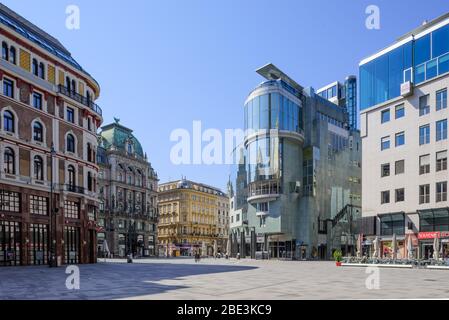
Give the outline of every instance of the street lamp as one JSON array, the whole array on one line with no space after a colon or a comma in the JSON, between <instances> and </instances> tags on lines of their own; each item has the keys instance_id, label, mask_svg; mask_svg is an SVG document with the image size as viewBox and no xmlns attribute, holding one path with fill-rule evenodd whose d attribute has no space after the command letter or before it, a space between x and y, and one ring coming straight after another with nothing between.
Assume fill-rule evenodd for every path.
<instances>
[{"instance_id":1,"label":"street lamp","mask_svg":"<svg viewBox=\"0 0 449 320\"><path fill-rule=\"evenodd\" d=\"M55 215L54 212L53 203L54 205L53 196L53 189L54 185L53 180L53 159L56 153L55 151L53 142L52 141L51 148L50 156L51 162L51 172L50 176L51 181L50 188L50 224L50 233L49 231L50 239L50 252L49 267L57 267L56 256L56 218L54 222L53 220Z\"/></svg>"}]
</instances>

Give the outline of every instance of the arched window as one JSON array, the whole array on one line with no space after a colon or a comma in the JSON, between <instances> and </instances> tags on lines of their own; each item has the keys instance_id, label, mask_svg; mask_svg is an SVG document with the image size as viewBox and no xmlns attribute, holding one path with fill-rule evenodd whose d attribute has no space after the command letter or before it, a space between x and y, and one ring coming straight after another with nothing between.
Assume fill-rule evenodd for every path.
<instances>
[{"instance_id":1,"label":"arched window","mask_svg":"<svg viewBox=\"0 0 449 320\"><path fill-rule=\"evenodd\" d=\"M39 122L36 121L33 126L33 140L39 142L43 142L43 125Z\"/></svg>"},{"instance_id":2,"label":"arched window","mask_svg":"<svg viewBox=\"0 0 449 320\"><path fill-rule=\"evenodd\" d=\"M16 64L16 51L15 47L11 46L10 49L10 55L9 60L12 64Z\"/></svg>"},{"instance_id":3,"label":"arched window","mask_svg":"<svg viewBox=\"0 0 449 320\"><path fill-rule=\"evenodd\" d=\"M10 147L6 147L4 153L4 169L5 173L10 174L15 174L15 156L14 152Z\"/></svg>"},{"instance_id":4,"label":"arched window","mask_svg":"<svg viewBox=\"0 0 449 320\"><path fill-rule=\"evenodd\" d=\"M36 59L33 59L32 62L32 72L35 76L39 76L38 63Z\"/></svg>"},{"instance_id":5,"label":"arched window","mask_svg":"<svg viewBox=\"0 0 449 320\"><path fill-rule=\"evenodd\" d=\"M87 182L88 184L88 189L89 191L93 191L93 182L92 173L90 172L88 172Z\"/></svg>"},{"instance_id":6,"label":"arched window","mask_svg":"<svg viewBox=\"0 0 449 320\"><path fill-rule=\"evenodd\" d=\"M43 181L44 179L44 170L43 161L42 157L38 156L35 156L34 159L34 179L35 179L39 181Z\"/></svg>"},{"instance_id":7,"label":"arched window","mask_svg":"<svg viewBox=\"0 0 449 320\"><path fill-rule=\"evenodd\" d=\"M91 95L89 91L87 89L86 93L86 97L89 104L91 101Z\"/></svg>"},{"instance_id":8,"label":"arched window","mask_svg":"<svg viewBox=\"0 0 449 320\"><path fill-rule=\"evenodd\" d=\"M92 145L89 143L87 143L87 161L92 162L93 162L92 155Z\"/></svg>"},{"instance_id":9,"label":"arched window","mask_svg":"<svg viewBox=\"0 0 449 320\"><path fill-rule=\"evenodd\" d=\"M8 132L14 133L15 131L14 115L9 111L5 111L4 114L4 130Z\"/></svg>"},{"instance_id":10,"label":"arched window","mask_svg":"<svg viewBox=\"0 0 449 320\"><path fill-rule=\"evenodd\" d=\"M75 187L76 183L75 174L75 169L73 165L69 165L68 168L68 183L70 187Z\"/></svg>"},{"instance_id":11,"label":"arched window","mask_svg":"<svg viewBox=\"0 0 449 320\"><path fill-rule=\"evenodd\" d=\"M75 139L73 135L72 134L68 134L67 137L66 150L69 152L75 153Z\"/></svg>"},{"instance_id":12,"label":"arched window","mask_svg":"<svg viewBox=\"0 0 449 320\"><path fill-rule=\"evenodd\" d=\"M9 57L8 46L6 42L2 42L2 58L5 60L9 60Z\"/></svg>"},{"instance_id":13,"label":"arched window","mask_svg":"<svg viewBox=\"0 0 449 320\"><path fill-rule=\"evenodd\" d=\"M76 92L76 82L73 78L72 80L71 87L72 92Z\"/></svg>"},{"instance_id":14,"label":"arched window","mask_svg":"<svg viewBox=\"0 0 449 320\"><path fill-rule=\"evenodd\" d=\"M39 64L38 75L40 78L45 79L45 67L44 63L40 62L42 63Z\"/></svg>"}]
</instances>

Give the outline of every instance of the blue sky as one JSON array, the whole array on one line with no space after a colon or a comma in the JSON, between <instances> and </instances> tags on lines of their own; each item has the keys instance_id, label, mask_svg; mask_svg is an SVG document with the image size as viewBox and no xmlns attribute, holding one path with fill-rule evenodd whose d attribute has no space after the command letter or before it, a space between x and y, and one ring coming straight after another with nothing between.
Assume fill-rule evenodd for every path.
<instances>
[{"instance_id":1,"label":"blue sky","mask_svg":"<svg viewBox=\"0 0 449 320\"><path fill-rule=\"evenodd\" d=\"M343 80L347 74L358 74L358 63L361 59L390 44L398 37L418 26L426 19L430 20L449 11L449 2L442 0L419 1L415 0L348 0L342 1L306 0L201 0L129 0L125 2L97 0L42 0L38 1L20 0L2 0L3 3L60 40L80 64L97 79L103 89L98 103L103 109L105 123L113 122L113 117L119 117L123 125L130 127L141 142L162 182L185 175L190 179L225 188L230 168L225 165L172 165L170 159L170 149L175 144L168 139L172 130L180 127L192 131L192 121L201 120L204 129L211 128L224 129L241 127L243 123L243 103L248 93L263 80L254 70L271 61L304 86L319 87L336 80ZM76 31L65 29L65 7L72 4L78 5L81 11L81 29ZM366 7L373 4L380 8L380 30L365 29Z\"/></svg>"}]
</instances>

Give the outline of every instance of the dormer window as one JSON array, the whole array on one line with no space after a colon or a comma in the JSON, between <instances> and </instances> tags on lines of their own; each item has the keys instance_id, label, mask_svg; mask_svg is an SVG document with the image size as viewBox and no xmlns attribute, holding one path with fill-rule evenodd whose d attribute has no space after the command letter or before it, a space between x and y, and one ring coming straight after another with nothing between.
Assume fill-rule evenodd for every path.
<instances>
[{"instance_id":1,"label":"dormer window","mask_svg":"<svg viewBox=\"0 0 449 320\"><path fill-rule=\"evenodd\" d=\"M132 145L131 143L128 143L127 148L128 155L129 153L130 155L133 154L133 150Z\"/></svg>"}]
</instances>

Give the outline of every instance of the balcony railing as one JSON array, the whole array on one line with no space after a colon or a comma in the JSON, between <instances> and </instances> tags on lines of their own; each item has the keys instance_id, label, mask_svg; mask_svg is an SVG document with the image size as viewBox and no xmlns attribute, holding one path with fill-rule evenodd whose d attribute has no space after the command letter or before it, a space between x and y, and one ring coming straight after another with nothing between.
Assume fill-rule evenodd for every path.
<instances>
[{"instance_id":1,"label":"balcony railing","mask_svg":"<svg viewBox=\"0 0 449 320\"><path fill-rule=\"evenodd\" d=\"M102 109L95 103L91 100L81 95L74 91L70 90L66 87L62 85L58 85L58 92L82 104L88 107L100 115L102 115Z\"/></svg>"},{"instance_id":2,"label":"balcony railing","mask_svg":"<svg viewBox=\"0 0 449 320\"><path fill-rule=\"evenodd\" d=\"M66 191L75 193L84 194L85 192L85 188L73 185L68 184L64 186Z\"/></svg>"}]
</instances>

